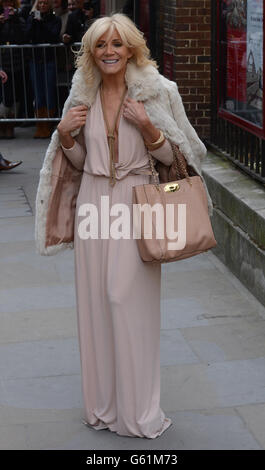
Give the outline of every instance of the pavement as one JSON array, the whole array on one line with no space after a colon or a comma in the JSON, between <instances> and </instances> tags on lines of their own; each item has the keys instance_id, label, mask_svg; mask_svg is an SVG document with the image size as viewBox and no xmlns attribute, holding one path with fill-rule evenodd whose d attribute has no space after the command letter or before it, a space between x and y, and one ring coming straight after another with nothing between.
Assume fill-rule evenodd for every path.
<instances>
[{"instance_id":1,"label":"pavement","mask_svg":"<svg viewBox=\"0 0 265 470\"><path fill-rule=\"evenodd\" d=\"M174 423L160 437L153 439L120 436L106 429L98 431L82 424L83 411L74 283L74 255L72 249L53 256L40 256L35 251L34 230L35 199L39 174L48 140L33 139L34 127L17 127L14 140L0 140L0 150L6 159L23 160L23 164L8 172L0 172L0 374L0 449L79 449L86 450L112 449L223 450L227 449L240 450L265 449L265 309L211 251L188 259L162 266L161 325L161 408Z\"/></svg>"}]
</instances>

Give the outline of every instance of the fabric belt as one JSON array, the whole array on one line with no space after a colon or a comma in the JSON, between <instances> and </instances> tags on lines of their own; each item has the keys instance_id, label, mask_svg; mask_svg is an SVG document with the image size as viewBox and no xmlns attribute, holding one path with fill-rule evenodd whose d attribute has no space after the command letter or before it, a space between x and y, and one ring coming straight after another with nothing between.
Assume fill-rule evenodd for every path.
<instances>
[{"instance_id":1,"label":"fabric belt","mask_svg":"<svg viewBox=\"0 0 265 470\"><path fill-rule=\"evenodd\" d=\"M145 169L133 169L128 173L131 174L147 175L153 176L152 175L152 171L147 169L143 170Z\"/></svg>"},{"instance_id":2,"label":"fabric belt","mask_svg":"<svg viewBox=\"0 0 265 470\"><path fill-rule=\"evenodd\" d=\"M122 180L129 175L147 175L152 176L152 174L151 170L145 169L132 169L131 171L126 174L121 178L116 179L116 181ZM92 176L105 176L103 177L109 178L109 176L107 175L94 174L84 170L84 173L88 174Z\"/></svg>"}]
</instances>

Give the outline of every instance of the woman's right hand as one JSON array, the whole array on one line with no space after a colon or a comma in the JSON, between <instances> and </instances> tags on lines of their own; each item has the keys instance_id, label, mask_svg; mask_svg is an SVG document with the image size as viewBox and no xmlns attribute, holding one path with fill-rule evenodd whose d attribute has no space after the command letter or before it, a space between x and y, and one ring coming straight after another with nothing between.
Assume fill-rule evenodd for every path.
<instances>
[{"instance_id":1,"label":"woman's right hand","mask_svg":"<svg viewBox=\"0 0 265 470\"><path fill-rule=\"evenodd\" d=\"M71 108L68 111L64 117L60 122L57 127L57 129L61 135L69 135L71 131L72 131L85 125L88 108L86 105L79 105Z\"/></svg>"}]
</instances>

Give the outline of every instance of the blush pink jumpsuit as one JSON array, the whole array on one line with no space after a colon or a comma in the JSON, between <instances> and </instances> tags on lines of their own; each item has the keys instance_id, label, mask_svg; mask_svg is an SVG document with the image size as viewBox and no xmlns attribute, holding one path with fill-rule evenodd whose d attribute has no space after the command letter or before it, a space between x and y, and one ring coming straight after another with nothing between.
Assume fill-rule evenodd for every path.
<instances>
[{"instance_id":1,"label":"blush pink jumpsuit","mask_svg":"<svg viewBox=\"0 0 265 470\"><path fill-rule=\"evenodd\" d=\"M116 183L112 188L109 183L109 151L99 88L95 100L88 112L86 122L71 149L63 149L66 155L76 167L84 170L76 205L74 250L75 256L75 275L78 329L85 417L85 423L97 430L108 429L123 436L155 438L163 433L172 423L160 408L160 312L161 264L149 265L143 262L139 256L136 239L132 236L132 186L152 181L147 151L140 130L121 114L118 124L118 147L116 167ZM101 196L109 197L109 211L116 202L126 204L130 215L130 238L101 238ZM83 239L79 236L78 226L85 216L78 215L79 206L87 203L94 204L98 212L98 238ZM166 140L160 148L152 152L153 157L169 165L174 157L169 142ZM122 213L117 213L113 216L108 214L110 226Z\"/></svg>"}]
</instances>

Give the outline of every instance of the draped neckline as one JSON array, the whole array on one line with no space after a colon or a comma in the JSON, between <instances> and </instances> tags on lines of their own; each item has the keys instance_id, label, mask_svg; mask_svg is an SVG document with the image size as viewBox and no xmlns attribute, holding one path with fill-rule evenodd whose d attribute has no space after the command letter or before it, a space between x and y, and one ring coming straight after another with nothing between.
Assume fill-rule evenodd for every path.
<instances>
[{"instance_id":1,"label":"draped neckline","mask_svg":"<svg viewBox=\"0 0 265 470\"><path fill-rule=\"evenodd\" d=\"M104 127L104 140L107 147L109 150L108 139L108 130L107 130L105 121L103 113L101 97L100 90L100 85L97 90L99 103L101 117ZM122 113L121 111L120 113L117 125L115 129L117 132L117 137L118 157L118 162L115 161L114 164L119 163L120 159L120 134L121 122L123 118ZM128 95L128 88L123 101L124 102Z\"/></svg>"}]
</instances>

